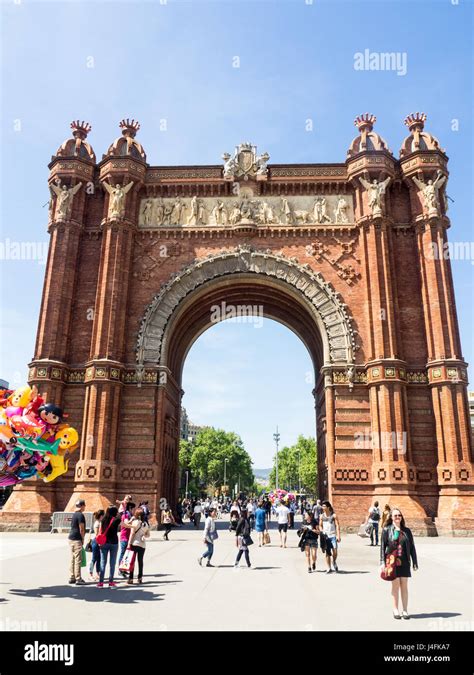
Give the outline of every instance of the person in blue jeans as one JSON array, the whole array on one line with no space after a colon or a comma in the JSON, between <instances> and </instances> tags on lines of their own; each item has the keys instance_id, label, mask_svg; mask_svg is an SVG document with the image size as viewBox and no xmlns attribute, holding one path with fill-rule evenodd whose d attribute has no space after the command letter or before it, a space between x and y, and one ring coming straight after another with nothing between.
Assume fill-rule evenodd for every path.
<instances>
[{"instance_id":1,"label":"person in blue jeans","mask_svg":"<svg viewBox=\"0 0 474 675\"><path fill-rule=\"evenodd\" d=\"M96 541L96 537L99 531L102 518L105 514L105 510L98 510L93 515L94 522L91 534L91 539L92 559L90 563L89 572L91 579L94 580L94 570L96 570L96 575L95 580L98 581L100 573L100 548Z\"/></svg>"},{"instance_id":2,"label":"person in blue jeans","mask_svg":"<svg viewBox=\"0 0 474 675\"><path fill-rule=\"evenodd\" d=\"M130 533L129 529L126 528L126 524L132 520L132 515L135 508L135 504L131 502L128 502L125 509L120 515L121 521L121 526L119 538L119 556L118 563L120 567L120 565L128 545ZM128 574L124 572L120 572L122 577L127 578Z\"/></svg>"},{"instance_id":3,"label":"person in blue jeans","mask_svg":"<svg viewBox=\"0 0 474 675\"><path fill-rule=\"evenodd\" d=\"M373 506L369 510L369 514L368 521L372 527L370 534L371 546L378 546L379 542L379 523L381 516L379 505L379 501L375 501ZM373 542L375 537L375 543Z\"/></svg>"},{"instance_id":4,"label":"person in blue jeans","mask_svg":"<svg viewBox=\"0 0 474 675\"><path fill-rule=\"evenodd\" d=\"M118 514L118 509L114 506L110 506L107 510L105 515L102 521L99 533L106 536L106 543L100 546L100 556L101 558L99 583L97 585L98 588L103 588L107 561L110 553L109 568L109 587L112 588L117 585L114 581L114 577L118 548L118 529L121 522L121 518Z\"/></svg>"},{"instance_id":5,"label":"person in blue jeans","mask_svg":"<svg viewBox=\"0 0 474 675\"><path fill-rule=\"evenodd\" d=\"M211 508L207 517L206 517L204 529L204 544L206 544L207 550L198 559L198 563L201 567L203 558L207 558L207 562L206 567L215 567L210 563L214 552L214 542L217 537L216 526L214 521L217 515L217 512L215 508Z\"/></svg>"}]
</instances>

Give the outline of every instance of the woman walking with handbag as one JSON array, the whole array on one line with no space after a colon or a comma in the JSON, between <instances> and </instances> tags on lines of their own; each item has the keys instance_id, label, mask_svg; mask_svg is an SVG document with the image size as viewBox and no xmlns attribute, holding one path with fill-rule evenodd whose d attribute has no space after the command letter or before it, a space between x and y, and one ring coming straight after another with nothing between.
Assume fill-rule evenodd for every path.
<instances>
[{"instance_id":1,"label":"woman walking with handbag","mask_svg":"<svg viewBox=\"0 0 474 675\"><path fill-rule=\"evenodd\" d=\"M121 523L119 541L119 555L118 564L120 573L122 577L127 578L127 573L120 571L120 565L122 561L123 557L128 546L129 536L129 531L126 527L126 523L128 523L132 518L133 511L135 508L135 503L129 501L126 505L125 510L120 514L121 519Z\"/></svg>"},{"instance_id":2,"label":"woman walking with handbag","mask_svg":"<svg viewBox=\"0 0 474 675\"><path fill-rule=\"evenodd\" d=\"M215 567L210 563L214 552L214 541L218 538L218 534L216 530L216 526L214 521L217 515L217 508L211 508L205 521L204 532L204 543L207 547L207 550L198 559L198 563L201 567L203 558L207 558L207 567Z\"/></svg>"},{"instance_id":3,"label":"woman walking with handbag","mask_svg":"<svg viewBox=\"0 0 474 675\"><path fill-rule=\"evenodd\" d=\"M250 535L251 529L246 510L242 510L239 520L236 527L236 545L239 550L235 561L234 568L239 568L239 563L242 556L244 553L247 564L247 568L251 568L251 565L248 548L253 542Z\"/></svg>"},{"instance_id":4,"label":"woman walking with handbag","mask_svg":"<svg viewBox=\"0 0 474 675\"><path fill-rule=\"evenodd\" d=\"M412 561L414 571L418 570L417 555L413 535L410 529L406 527L402 512L397 508L393 508L384 528L381 537L381 575L384 580L391 581L392 585L393 615L395 619L410 619L408 612L408 580L411 576L410 561ZM403 610L401 616L399 612L399 596L401 596Z\"/></svg>"},{"instance_id":5,"label":"woman walking with handbag","mask_svg":"<svg viewBox=\"0 0 474 675\"><path fill-rule=\"evenodd\" d=\"M265 544L266 517L266 512L263 507L263 503L264 502L260 501L257 508L255 512L255 530L258 535L258 542L260 547Z\"/></svg>"},{"instance_id":6,"label":"woman walking with handbag","mask_svg":"<svg viewBox=\"0 0 474 675\"><path fill-rule=\"evenodd\" d=\"M100 548L96 540L97 535L99 532L101 521L105 514L105 510L98 510L93 515L93 519L94 521L89 543L86 549L92 551L92 558L89 569L90 577L92 581L98 581L100 573ZM96 573L94 576L94 567L96 569Z\"/></svg>"},{"instance_id":7,"label":"woman walking with handbag","mask_svg":"<svg viewBox=\"0 0 474 675\"><path fill-rule=\"evenodd\" d=\"M148 524L145 519L145 514L142 508L136 508L134 514L133 519L124 526L130 529L129 547L135 554L135 560L130 569L129 577L127 584L132 585L134 582L134 570L137 559L138 561L138 576L137 580L138 584L142 584L143 574L143 564L146 546L146 541L150 536L150 529Z\"/></svg>"},{"instance_id":8,"label":"woman walking with handbag","mask_svg":"<svg viewBox=\"0 0 474 675\"><path fill-rule=\"evenodd\" d=\"M319 533L319 526L317 521L313 516L311 512L307 511L305 517L302 528L297 532L301 537L299 544L301 550L305 552L307 564L308 572L316 571L317 553Z\"/></svg>"},{"instance_id":9,"label":"woman walking with handbag","mask_svg":"<svg viewBox=\"0 0 474 675\"><path fill-rule=\"evenodd\" d=\"M173 526L176 522L171 509L167 504L165 508L162 512L161 521L162 525L164 525L165 531L163 535L163 540L169 541L168 536L171 531Z\"/></svg>"},{"instance_id":10,"label":"woman walking with handbag","mask_svg":"<svg viewBox=\"0 0 474 675\"><path fill-rule=\"evenodd\" d=\"M121 516L118 515L118 509L114 506L110 506L107 510L101 522L100 530L96 538L97 543L100 548L101 563L100 568L100 577L97 587L102 588L104 585L105 571L109 554L110 554L109 571L109 589L118 586L114 581L114 576L118 547L118 529L121 522Z\"/></svg>"}]
</instances>

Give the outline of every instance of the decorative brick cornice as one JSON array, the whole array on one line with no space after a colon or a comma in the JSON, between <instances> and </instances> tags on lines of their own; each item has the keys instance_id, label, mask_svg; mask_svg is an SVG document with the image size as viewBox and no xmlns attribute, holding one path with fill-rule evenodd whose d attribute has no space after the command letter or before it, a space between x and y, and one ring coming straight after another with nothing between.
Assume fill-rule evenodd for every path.
<instances>
[{"instance_id":1,"label":"decorative brick cornice","mask_svg":"<svg viewBox=\"0 0 474 675\"><path fill-rule=\"evenodd\" d=\"M166 369L157 367L153 368L140 369L140 367L114 363L98 361L86 364L82 367L69 367L65 364L53 362L34 362L30 365L28 381L32 383L40 382L45 383L49 381L62 382L69 385L82 385L94 383L112 383L148 385L164 385L170 376Z\"/></svg>"},{"instance_id":2,"label":"decorative brick cornice","mask_svg":"<svg viewBox=\"0 0 474 675\"><path fill-rule=\"evenodd\" d=\"M439 150L432 151L428 151L417 151L400 160L400 167L404 176L409 176L421 169L433 170L434 169L439 168L447 172L447 167L448 159L446 155Z\"/></svg>"},{"instance_id":3,"label":"decorative brick cornice","mask_svg":"<svg viewBox=\"0 0 474 675\"><path fill-rule=\"evenodd\" d=\"M82 231L83 227L81 223L73 219L69 218L60 220L50 221L48 224L47 230L50 235L53 231L57 231L59 233L63 233L67 231L72 231L78 234Z\"/></svg>"},{"instance_id":4,"label":"decorative brick cornice","mask_svg":"<svg viewBox=\"0 0 474 675\"><path fill-rule=\"evenodd\" d=\"M104 217L101 222L101 230L122 231L137 231L136 223L132 220L125 218L115 218Z\"/></svg>"},{"instance_id":5,"label":"decorative brick cornice","mask_svg":"<svg viewBox=\"0 0 474 675\"><path fill-rule=\"evenodd\" d=\"M467 385L468 381L467 364L463 361L445 359L428 363L427 366L428 377L430 385L435 386L447 384L460 384Z\"/></svg>"},{"instance_id":6,"label":"decorative brick cornice","mask_svg":"<svg viewBox=\"0 0 474 675\"><path fill-rule=\"evenodd\" d=\"M147 169L147 163L140 159L129 157L123 159L114 157L105 157L98 165L100 172L101 180L110 174L114 175L118 173L126 173L131 175L135 174L144 180Z\"/></svg>"},{"instance_id":7,"label":"decorative brick cornice","mask_svg":"<svg viewBox=\"0 0 474 675\"><path fill-rule=\"evenodd\" d=\"M278 178L309 177L326 177L330 178L337 177L347 177L347 170L345 165L305 165L301 166L289 165L268 165L270 177Z\"/></svg>"},{"instance_id":8,"label":"decorative brick cornice","mask_svg":"<svg viewBox=\"0 0 474 675\"><path fill-rule=\"evenodd\" d=\"M184 179L212 179L223 180L223 169L221 165L213 165L209 166L167 167L150 167L146 174L146 183L166 181L174 181Z\"/></svg>"},{"instance_id":9,"label":"decorative brick cornice","mask_svg":"<svg viewBox=\"0 0 474 675\"><path fill-rule=\"evenodd\" d=\"M357 366L351 365L344 369L336 366L326 365L321 368L321 372L325 378L325 387L336 385L346 385L351 388L355 385L367 385L367 374L364 366Z\"/></svg>"},{"instance_id":10,"label":"decorative brick cornice","mask_svg":"<svg viewBox=\"0 0 474 675\"><path fill-rule=\"evenodd\" d=\"M258 225L252 229L252 235L260 238L301 237L325 237L339 235L357 234L358 228L356 223L338 224L331 223L327 225L300 225L296 226L278 225ZM139 234L145 233L162 238L174 237L184 239L194 239L233 238L239 238L242 228L233 226L163 226L138 230Z\"/></svg>"},{"instance_id":11,"label":"decorative brick cornice","mask_svg":"<svg viewBox=\"0 0 474 675\"><path fill-rule=\"evenodd\" d=\"M80 158L72 158L69 160L55 157L48 166L50 172L49 181L53 180L57 177L63 178L76 176L90 180L93 179L96 169L96 165L90 161Z\"/></svg>"}]
</instances>

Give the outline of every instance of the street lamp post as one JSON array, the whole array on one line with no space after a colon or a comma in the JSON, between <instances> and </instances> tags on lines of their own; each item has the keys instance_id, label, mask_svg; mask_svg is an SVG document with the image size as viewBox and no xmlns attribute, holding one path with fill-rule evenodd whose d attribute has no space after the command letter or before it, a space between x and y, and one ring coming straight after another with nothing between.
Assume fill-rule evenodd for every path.
<instances>
[{"instance_id":1,"label":"street lamp post","mask_svg":"<svg viewBox=\"0 0 474 675\"><path fill-rule=\"evenodd\" d=\"M300 463L301 457L301 452L302 451L298 450L298 459L299 457L298 466L298 480L299 486L298 491L300 495L301 493L301 461Z\"/></svg>"},{"instance_id":2,"label":"street lamp post","mask_svg":"<svg viewBox=\"0 0 474 675\"><path fill-rule=\"evenodd\" d=\"M186 500L188 497L188 492L189 474L189 470L186 470Z\"/></svg>"},{"instance_id":3,"label":"street lamp post","mask_svg":"<svg viewBox=\"0 0 474 675\"><path fill-rule=\"evenodd\" d=\"M273 435L276 445L276 489L277 491L279 487L278 466L278 446L280 438L280 435L278 431L278 427L277 425L276 431Z\"/></svg>"},{"instance_id":4,"label":"street lamp post","mask_svg":"<svg viewBox=\"0 0 474 675\"><path fill-rule=\"evenodd\" d=\"M228 461L228 459L226 458L224 458L224 489L226 486L226 465Z\"/></svg>"}]
</instances>

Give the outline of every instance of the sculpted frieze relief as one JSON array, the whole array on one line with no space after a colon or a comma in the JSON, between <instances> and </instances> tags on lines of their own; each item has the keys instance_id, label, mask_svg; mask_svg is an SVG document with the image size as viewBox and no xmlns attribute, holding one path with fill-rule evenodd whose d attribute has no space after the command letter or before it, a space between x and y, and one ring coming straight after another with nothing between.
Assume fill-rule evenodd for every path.
<instances>
[{"instance_id":1,"label":"sculpted frieze relief","mask_svg":"<svg viewBox=\"0 0 474 675\"><path fill-rule=\"evenodd\" d=\"M174 227L192 227L213 226L231 227L243 224L297 226L310 224L315 225L346 224L354 222L352 197L348 195L312 196L299 196L291 197L283 196L255 197L243 196L216 198L204 197L146 198L141 200L139 216L139 228Z\"/></svg>"}]
</instances>

